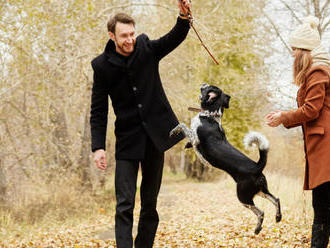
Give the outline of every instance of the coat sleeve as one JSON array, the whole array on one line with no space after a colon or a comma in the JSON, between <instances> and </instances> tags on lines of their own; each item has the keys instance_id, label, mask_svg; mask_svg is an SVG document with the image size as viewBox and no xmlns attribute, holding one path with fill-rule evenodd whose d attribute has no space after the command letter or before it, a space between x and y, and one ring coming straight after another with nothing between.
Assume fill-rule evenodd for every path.
<instances>
[{"instance_id":1,"label":"coat sleeve","mask_svg":"<svg viewBox=\"0 0 330 248\"><path fill-rule=\"evenodd\" d=\"M301 125L304 123L318 118L324 103L326 84L329 83L329 79L327 75L323 72L318 70L312 73L307 79L306 91L306 95L304 100L304 104L296 110L282 112L282 122L285 127L289 128Z\"/></svg>"},{"instance_id":2,"label":"coat sleeve","mask_svg":"<svg viewBox=\"0 0 330 248\"><path fill-rule=\"evenodd\" d=\"M91 127L91 139L92 137L91 147L93 152L99 149L105 149L106 131L107 127L108 105L108 91L105 82L102 77L100 71L98 71L94 63L92 61L92 66L94 71L92 92L91 101L90 123Z\"/></svg>"},{"instance_id":3,"label":"coat sleeve","mask_svg":"<svg viewBox=\"0 0 330 248\"><path fill-rule=\"evenodd\" d=\"M190 27L189 21L178 17L177 20L176 25L167 34L156 40L150 40L150 45L155 54L158 58L160 60L169 53L174 50L177 46L183 42L187 35L189 31Z\"/></svg>"},{"instance_id":4,"label":"coat sleeve","mask_svg":"<svg viewBox=\"0 0 330 248\"><path fill-rule=\"evenodd\" d=\"M288 125L287 125L284 123L283 122L284 127L288 129L297 127L303 125L299 123L296 124Z\"/></svg>"}]
</instances>

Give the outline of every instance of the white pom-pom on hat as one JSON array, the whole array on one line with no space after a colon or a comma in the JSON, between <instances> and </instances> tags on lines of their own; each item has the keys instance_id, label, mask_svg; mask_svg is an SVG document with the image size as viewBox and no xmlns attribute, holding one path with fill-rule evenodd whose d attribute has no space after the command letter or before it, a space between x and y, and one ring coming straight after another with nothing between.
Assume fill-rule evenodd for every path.
<instances>
[{"instance_id":1,"label":"white pom-pom on hat","mask_svg":"<svg viewBox=\"0 0 330 248\"><path fill-rule=\"evenodd\" d=\"M317 28L319 24L319 19L313 16L309 16L304 19L304 20L303 24L299 25L292 33L290 36L289 41L290 46L292 47L310 50L312 50L317 47L321 44L320 37L319 33Z\"/></svg>"},{"instance_id":2,"label":"white pom-pom on hat","mask_svg":"<svg viewBox=\"0 0 330 248\"><path fill-rule=\"evenodd\" d=\"M317 28L319 24L319 19L317 17L313 16L309 16L305 18L303 23L309 24L311 28L316 29L317 29Z\"/></svg>"}]
</instances>

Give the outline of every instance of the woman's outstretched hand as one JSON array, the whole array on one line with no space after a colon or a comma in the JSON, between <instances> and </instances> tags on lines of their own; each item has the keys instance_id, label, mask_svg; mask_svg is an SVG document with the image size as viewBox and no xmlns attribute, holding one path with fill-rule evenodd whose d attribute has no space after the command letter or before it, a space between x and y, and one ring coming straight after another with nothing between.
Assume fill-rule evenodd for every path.
<instances>
[{"instance_id":1,"label":"woman's outstretched hand","mask_svg":"<svg viewBox=\"0 0 330 248\"><path fill-rule=\"evenodd\" d=\"M266 124L271 127L276 127L283 123L282 122L281 118L282 116L282 112L280 110L277 110L273 111L266 115L265 120L266 118Z\"/></svg>"}]
</instances>

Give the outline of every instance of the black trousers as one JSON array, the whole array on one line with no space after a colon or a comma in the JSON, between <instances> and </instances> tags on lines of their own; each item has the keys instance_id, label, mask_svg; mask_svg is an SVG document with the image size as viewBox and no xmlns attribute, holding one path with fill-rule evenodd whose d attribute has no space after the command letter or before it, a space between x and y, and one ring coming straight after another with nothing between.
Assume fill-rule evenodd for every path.
<instances>
[{"instance_id":1,"label":"black trousers","mask_svg":"<svg viewBox=\"0 0 330 248\"><path fill-rule=\"evenodd\" d=\"M142 180L140 189L141 209L138 227L138 233L135 239L135 248L152 248L159 221L158 213L156 209L157 199L161 184L164 160L164 153L157 150L150 140L147 143L145 155L144 159L140 160L116 160L115 185L117 203L116 207L115 224L116 242L118 248L129 248L133 247L132 227L133 227L133 213L135 202L136 187L139 164L141 164L142 176Z\"/></svg>"},{"instance_id":2,"label":"black trousers","mask_svg":"<svg viewBox=\"0 0 330 248\"><path fill-rule=\"evenodd\" d=\"M316 224L323 224L330 225L330 182L327 182L317 187L312 190L312 198L314 213L314 219L313 223Z\"/></svg>"}]
</instances>

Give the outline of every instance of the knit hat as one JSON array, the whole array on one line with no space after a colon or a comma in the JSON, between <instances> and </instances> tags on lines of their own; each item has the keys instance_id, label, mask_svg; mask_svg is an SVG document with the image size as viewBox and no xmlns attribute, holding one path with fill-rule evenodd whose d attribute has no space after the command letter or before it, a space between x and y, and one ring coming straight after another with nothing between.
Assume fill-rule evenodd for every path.
<instances>
[{"instance_id":1,"label":"knit hat","mask_svg":"<svg viewBox=\"0 0 330 248\"><path fill-rule=\"evenodd\" d=\"M303 24L299 25L292 33L289 39L289 43L291 47L299 48L303 49L312 50L320 45L320 36L317 28L319 24L319 19L313 16L308 16L308 17L304 19Z\"/></svg>"}]
</instances>

